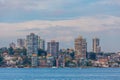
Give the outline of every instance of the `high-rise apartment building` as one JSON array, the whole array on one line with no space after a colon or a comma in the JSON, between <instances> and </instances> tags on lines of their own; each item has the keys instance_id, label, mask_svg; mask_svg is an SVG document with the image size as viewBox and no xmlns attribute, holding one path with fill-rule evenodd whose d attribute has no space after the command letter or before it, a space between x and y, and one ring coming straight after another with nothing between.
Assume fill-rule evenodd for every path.
<instances>
[{"instance_id":1,"label":"high-rise apartment building","mask_svg":"<svg viewBox=\"0 0 120 80\"><path fill-rule=\"evenodd\" d=\"M82 36L78 36L80 37L76 38L74 43L75 47L76 57L78 59L86 59L87 48L87 44L86 39L85 40Z\"/></svg>"},{"instance_id":2,"label":"high-rise apartment building","mask_svg":"<svg viewBox=\"0 0 120 80\"><path fill-rule=\"evenodd\" d=\"M96 53L100 53L101 51L100 42L99 38L93 38L93 52Z\"/></svg>"},{"instance_id":3,"label":"high-rise apartment building","mask_svg":"<svg viewBox=\"0 0 120 80\"><path fill-rule=\"evenodd\" d=\"M27 56L32 56L32 54L37 54L38 52L39 45L38 42L38 35L36 35L33 33L29 34L31 35L27 35L27 40L26 38L27 42Z\"/></svg>"},{"instance_id":4,"label":"high-rise apartment building","mask_svg":"<svg viewBox=\"0 0 120 80\"><path fill-rule=\"evenodd\" d=\"M39 48L43 50L45 50L45 40L44 40L39 37L38 44L39 44Z\"/></svg>"},{"instance_id":5,"label":"high-rise apartment building","mask_svg":"<svg viewBox=\"0 0 120 80\"><path fill-rule=\"evenodd\" d=\"M26 40L24 39L17 39L17 47L21 49L26 48Z\"/></svg>"},{"instance_id":6,"label":"high-rise apartment building","mask_svg":"<svg viewBox=\"0 0 120 80\"><path fill-rule=\"evenodd\" d=\"M53 41L47 43L47 50L48 54L51 54L51 56L56 57L58 52L59 52L59 42L56 42L55 40L51 40Z\"/></svg>"},{"instance_id":7,"label":"high-rise apartment building","mask_svg":"<svg viewBox=\"0 0 120 80\"><path fill-rule=\"evenodd\" d=\"M16 44L12 42L12 43L9 44L9 47L12 47L14 50L16 48Z\"/></svg>"}]
</instances>

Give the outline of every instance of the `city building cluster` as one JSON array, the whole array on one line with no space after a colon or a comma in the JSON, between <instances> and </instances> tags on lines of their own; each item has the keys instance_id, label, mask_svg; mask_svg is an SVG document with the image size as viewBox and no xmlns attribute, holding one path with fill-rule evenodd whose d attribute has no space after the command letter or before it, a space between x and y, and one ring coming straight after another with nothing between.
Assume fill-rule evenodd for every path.
<instances>
[{"instance_id":1,"label":"city building cluster","mask_svg":"<svg viewBox=\"0 0 120 80\"><path fill-rule=\"evenodd\" d=\"M47 43L47 49L45 49L45 43L46 43L44 39L43 39L39 36L33 33L29 33L31 34L27 35L25 39L17 39L17 46L14 42L10 43L8 48L6 47L1 47L0 50L0 67L9 67L22 68L26 68L37 67L35 68L44 67L64 67L84 67L82 68L89 67L120 67L120 52L116 53L105 53L101 51L100 40L100 39L95 37L92 41L93 41L92 47L92 51L90 52L87 51L87 43L86 39L81 36L78 36L74 41L74 49L66 48L68 49L60 49L59 46L60 42L54 41L56 40L52 40L48 42Z\"/></svg>"}]
</instances>

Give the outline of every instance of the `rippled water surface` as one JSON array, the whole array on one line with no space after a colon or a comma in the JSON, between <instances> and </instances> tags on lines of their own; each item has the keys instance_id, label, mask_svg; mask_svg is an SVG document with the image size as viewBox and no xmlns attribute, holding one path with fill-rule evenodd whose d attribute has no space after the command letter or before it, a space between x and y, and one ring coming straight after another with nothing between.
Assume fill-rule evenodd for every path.
<instances>
[{"instance_id":1,"label":"rippled water surface","mask_svg":"<svg viewBox=\"0 0 120 80\"><path fill-rule=\"evenodd\" d=\"M1 68L0 71L0 80L120 80L120 68L87 68L83 69L79 68L27 68L29 69L21 68L23 69L15 68Z\"/></svg>"}]
</instances>

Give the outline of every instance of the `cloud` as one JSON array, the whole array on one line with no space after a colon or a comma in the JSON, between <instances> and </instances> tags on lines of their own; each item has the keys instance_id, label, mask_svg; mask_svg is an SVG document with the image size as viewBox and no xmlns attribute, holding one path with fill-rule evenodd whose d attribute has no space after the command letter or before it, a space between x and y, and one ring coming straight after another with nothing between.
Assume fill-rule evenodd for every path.
<instances>
[{"instance_id":1,"label":"cloud","mask_svg":"<svg viewBox=\"0 0 120 80\"><path fill-rule=\"evenodd\" d=\"M71 3L75 2L72 0L68 1L60 0L0 0L1 8L9 8L13 9L11 8L15 9L22 8L20 9L33 10L39 10L46 9L44 10L52 8L51 9L53 8L54 10L57 6L58 9L60 5L61 6L68 3L73 2Z\"/></svg>"},{"instance_id":2,"label":"cloud","mask_svg":"<svg viewBox=\"0 0 120 80\"><path fill-rule=\"evenodd\" d=\"M62 33L66 32L66 34L70 34L70 33L75 31L78 32L94 32L105 31L111 29L120 29L120 17L110 16L97 16L93 17L82 17L74 19L68 20L60 20L56 21L40 20L30 21L18 23L0 23L0 28L1 26L0 32L1 32L0 36L5 36L3 37L11 36L15 36L17 32L18 35L23 35L25 33L27 33L31 31L31 32L33 31L34 32L38 32L39 34L39 31L43 32L43 31L48 33L52 33L56 32L58 34L64 34ZM52 31L54 32L51 32ZM22 33L23 31L23 34Z\"/></svg>"},{"instance_id":3,"label":"cloud","mask_svg":"<svg viewBox=\"0 0 120 80\"><path fill-rule=\"evenodd\" d=\"M119 16L120 11L119 10L119 5L120 1L118 0L95 0L97 1L93 0L90 1L86 0L54 0L0 0L0 22L20 22L32 20L59 20L68 19L77 18L81 16L87 16L100 15L108 15Z\"/></svg>"},{"instance_id":4,"label":"cloud","mask_svg":"<svg viewBox=\"0 0 120 80\"><path fill-rule=\"evenodd\" d=\"M108 6L106 5L114 6L112 5L119 6L120 6L120 0L101 0L92 4L99 5L105 5Z\"/></svg>"},{"instance_id":5,"label":"cloud","mask_svg":"<svg viewBox=\"0 0 120 80\"><path fill-rule=\"evenodd\" d=\"M120 32L119 33L120 27L120 10L119 12L120 5L120 1L118 0L0 0L0 35L1 39L7 39L7 40L11 39L25 36L31 32L33 32L41 36L45 39L49 40L54 39L59 40L65 43L66 42L73 42L73 39L78 36L76 35L82 34L82 33L87 35L87 37L92 36L89 34L96 35L101 35L105 38L109 36L109 40L111 37L111 36L115 38L113 39L119 38L116 36L119 36ZM106 38L106 42L108 42L107 40ZM113 43L115 41L114 39ZM119 49L119 44L118 47Z\"/></svg>"},{"instance_id":6,"label":"cloud","mask_svg":"<svg viewBox=\"0 0 120 80\"><path fill-rule=\"evenodd\" d=\"M120 28L120 17L115 16L101 15L99 16L95 16L81 17L72 19L64 20L52 20L54 21L48 20L36 20L23 22L15 23L0 23L0 38L3 40L0 40L4 42L5 41L2 39L6 39L5 45L10 43L7 43L9 39L13 39L10 41L16 40L16 38L25 37L30 33L32 32L38 34L42 38L46 40L46 42L51 40L53 39L57 41L60 41L62 48L69 47L73 47L74 43L74 39L79 35L83 35L87 40L89 44L91 43L91 38L95 36L102 38L101 42L104 49L111 50L119 50L113 48L117 46L119 49L119 47L118 43L120 39L119 40ZM114 44L108 44L111 43L109 40L113 41L113 43ZM111 45L109 48L108 45ZM91 45L89 48L90 51ZM115 41L115 44L114 42Z\"/></svg>"},{"instance_id":7,"label":"cloud","mask_svg":"<svg viewBox=\"0 0 120 80\"><path fill-rule=\"evenodd\" d=\"M111 0L100 0L96 1L92 0L91 1L79 0L80 1L76 0L68 0L70 1L64 0L0 0L0 9L24 9L29 11L30 10L51 10L64 9L68 8L75 9L75 8L84 9L80 7L84 7L85 8L86 6L90 7L90 4L94 4L96 5L100 4L109 5L120 5L120 1L118 0L113 0L115 1Z\"/></svg>"}]
</instances>

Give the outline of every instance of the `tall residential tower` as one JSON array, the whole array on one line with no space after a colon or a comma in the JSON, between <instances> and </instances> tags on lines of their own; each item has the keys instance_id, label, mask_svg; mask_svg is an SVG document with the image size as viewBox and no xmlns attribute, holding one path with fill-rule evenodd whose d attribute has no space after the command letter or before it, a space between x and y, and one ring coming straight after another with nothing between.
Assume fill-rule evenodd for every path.
<instances>
[{"instance_id":1,"label":"tall residential tower","mask_svg":"<svg viewBox=\"0 0 120 80\"><path fill-rule=\"evenodd\" d=\"M93 38L93 52L96 53L100 53L101 51L100 43L100 39L98 38Z\"/></svg>"},{"instance_id":2,"label":"tall residential tower","mask_svg":"<svg viewBox=\"0 0 120 80\"><path fill-rule=\"evenodd\" d=\"M51 54L51 56L56 57L59 50L59 42L54 41L56 40L51 40L53 41L47 43L47 50L48 54Z\"/></svg>"},{"instance_id":3,"label":"tall residential tower","mask_svg":"<svg viewBox=\"0 0 120 80\"><path fill-rule=\"evenodd\" d=\"M17 47L21 49L26 48L26 40L24 39L17 39Z\"/></svg>"},{"instance_id":4,"label":"tall residential tower","mask_svg":"<svg viewBox=\"0 0 120 80\"><path fill-rule=\"evenodd\" d=\"M27 42L27 56L32 56L32 54L37 54L38 52L39 45L38 42L38 35L36 35L33 33L29 34L31 35L27 35L27 40L26 38Z\"/></svg>"},{"instance_id":5,"label":"tall residential tower","mask_svg":"<svg viewBox=\"0 0 120 80\"><path fill-rule=\"evenodd\" d=\"M9 44L9 47L12 47L14 50L16 48L16 44L12 42L12 43Z\"/></svg>"},{"instance_id":6,"label":"tall residential tower","mask_svg":"<svg viewBox=\"0 0 120 80\"><path fill-rule=\"evenodd\" d=\"M39 37L38 44L39 44L39 48L43 50L45 50L45 40L44 40Z\"/></svg>"},{"instance_id":7,"label":"tall residential tower","mask_svg":"<svg viewBox=\"0 0 120 80\"><path fill-rule=\"evenodd\" d=\"M79 59L86 59L87 48L87 44L86 39L85 40L82 36L78 36L80 37L76 38L74 42L76 54L76 58Z\"/></svg>"}]
</instances>

